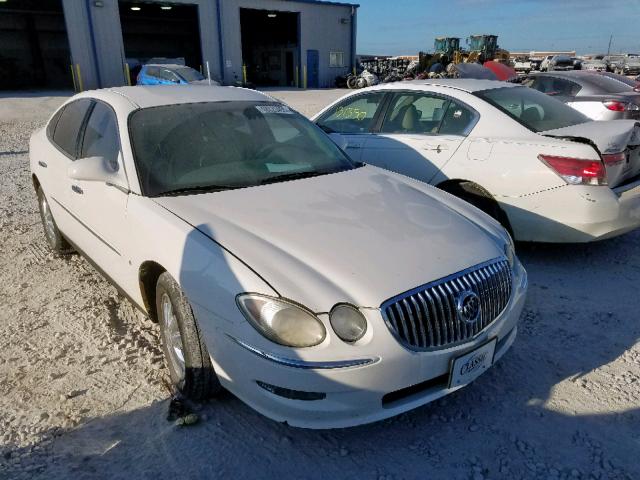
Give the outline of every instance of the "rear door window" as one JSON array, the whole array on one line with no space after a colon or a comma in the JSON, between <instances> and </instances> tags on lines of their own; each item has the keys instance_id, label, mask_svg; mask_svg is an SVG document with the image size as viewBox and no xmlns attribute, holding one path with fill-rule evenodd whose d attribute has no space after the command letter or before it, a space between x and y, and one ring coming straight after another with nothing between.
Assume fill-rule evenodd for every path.
<instances>
[{"instance_id":1,"label":"rear door window","mask_svg":"<svg viewBox=\"0 0 640 480\"><path fill-rule=\"evenodd\" d=\"M475 125L478 117L477 113L469 108L455 101L451 101L445 113L439 129L438 134L443 135L467 136Z\"/></svg>"},{"instance_id":2,"label":"rear door window","mask_svg":"<svg viewBox=\"0 0 640 480\"><path fill-rule=\"evenodd\" d=\"M384 121L381 129L381 133L412 134L436 134L444 117L446 111L450 102L448 99L419 93L403 93L395 95Z\"/></svg>"},{"instance_id":3,"label":"rear door window","mask_svg":"<svg viewBox=\"0 0 640 480\"><path fill-rule=\"evenodd\" d=\"M53 136L53 142L70 157L74 159L77 158L79 133L90 107L92 103L90 99L80 99L66 105L57 122Z\"/></svg>"},{"instance_id":4,"label":"rear door window","mask_svg":"<svg viewBox=\"0 0 640 480\"><path fill-rule=\"evenodd\" d=\"M350 98L339 104L323 115L316 123L327 132L332 132L350 134L369 133L373 126L374 119L384 97L384 93L379 92L367 94L359 95L354 98Z\"/></svg>"},{"instance_id":5,"label":"rear door window","mask_svg":"<svg viewBox=\"0 0 640 480\"><path fill-rule=\"evenodd\" d=\"M401 93L395 95L381 129L381 133L400 134L427 134L434 135L438 134L466 136L475 122L476 115L470 108L444 97L420 93Z\"/></svg>"},{"instance_id":6,"label":"rear door window","mask_svg":"<svg viewBox=\"0 0 640 480\"><path fill-rule=\"evenodd\" d=\"M111 108L101 102L96 102L85 128L83 138L80 157L83 158L97 156L105 158L115 171L118 166L118 155L120 148L116 117Z\"/></svg>"}]
</instances>

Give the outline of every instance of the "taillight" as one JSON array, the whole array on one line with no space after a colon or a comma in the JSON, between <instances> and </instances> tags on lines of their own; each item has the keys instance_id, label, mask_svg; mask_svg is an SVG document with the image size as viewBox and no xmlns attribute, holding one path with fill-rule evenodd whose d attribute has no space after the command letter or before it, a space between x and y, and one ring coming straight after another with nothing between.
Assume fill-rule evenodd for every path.
<instances>
[{"instance_id":1,"label":"taillight","mask_svg":"<svg viewBox=\"0 0 640 480\"><path fill-rule=\"evenodd\" d=\"M605 165L609 166L613 166L626 161L626 154L625 151L613 154L603 154L602 157L605 164Z\"/></svg>"},{"instance_id":2,"label":"taillight","mask_svg":"<svg viewBox=\"0 0 640 480\"><path fill-rule=\"evenodd\" d=\"M640 106L633 103L628 103L617 101L606 101L602 103L606 108L612 111L620 112L631 111L636 111L640 110Z\"/></svg>"},{"instance_id":3,"label":"taillight","mask_svg":"<svg viewBox=\"0 0 640 480\"><path fill-rule=\"evenodd\" d=\"M605 165L601 161L557 156L545 155L542 154L537 157L544 163L552 169L569 184L577 185L581 184L586 185L607 185Z\"/></svg>"},{"instance_id":4,"label":"taillight","mask_svg":"<svg viewBox=\"0 0 640 480\"><path fill-rule=\"evenodd\" d=\"M622 112L626 111L626 104L622 102L616 101L607 101L603 102L604 106L609 110L613 111Z\"/></svg>"}]
</instances>

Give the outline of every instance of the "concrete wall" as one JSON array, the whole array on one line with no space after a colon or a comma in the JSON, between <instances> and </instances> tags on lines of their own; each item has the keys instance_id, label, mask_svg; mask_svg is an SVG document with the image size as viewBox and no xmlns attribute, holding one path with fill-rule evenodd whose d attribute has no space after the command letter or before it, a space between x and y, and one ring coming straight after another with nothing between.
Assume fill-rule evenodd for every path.
<instances>
[{"instance_id":1,"label":"concrete wall","mask_svg":"<svg viewBox=\"0 0 640 480\"><path fill-rule=\"evenodd\" d=\"M332 4L319 4L305 0L171 0L171 3L194 4L198 6L203 66L208 60L212 77L230 85L242 78L242 59L240 17L240 8L252 8L296 12L300 12L301 42L301 51L296 63L306 65L306 51L310 49L318 50L320 55L320 87L332 86L336 76L343 75L351 70L355 53L355 32L356 24L355 7ZM125 55L119 17L118 0L62 0L73 62L79 65L84 89L124 85L126 81L124 65ZM345 68L329 68L329 55L331 51L344 51ZM340 23L342 18L349 19L347 24ZM222 9L218 18L218 6Z\"/></svg>"}]
</instances>

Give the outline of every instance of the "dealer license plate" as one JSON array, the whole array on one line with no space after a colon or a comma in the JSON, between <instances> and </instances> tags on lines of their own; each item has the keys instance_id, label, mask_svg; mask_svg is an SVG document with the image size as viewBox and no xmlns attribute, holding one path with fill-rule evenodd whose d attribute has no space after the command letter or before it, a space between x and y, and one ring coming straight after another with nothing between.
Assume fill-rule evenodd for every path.
<instances>
[{"instance_id":1,"label":"dealer license plate","mask_svg":"<svg viewBox=\"0 0 640 480\"><path fill-rule=\"evenodd\" d=\"M450 374L449 388L465 385L474 380L492 366L497 341L496 337L470 352L456 358L452 362Z\"/></svg>"}]
</instances>

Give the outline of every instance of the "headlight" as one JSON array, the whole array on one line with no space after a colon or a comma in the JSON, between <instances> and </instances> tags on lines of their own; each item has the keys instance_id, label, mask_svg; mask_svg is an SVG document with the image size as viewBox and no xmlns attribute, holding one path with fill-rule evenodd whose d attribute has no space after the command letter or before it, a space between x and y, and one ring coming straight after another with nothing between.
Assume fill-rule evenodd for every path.
<instances>
[{"instance_id":1,"label":"headlight","mask_svg":"<svg viewBox=\"0 0 640 480\"><path fill-rule=\"evenodd\" d=\"M514 242L509 233L506 232L508 239L504 246L504 253L512 269L513 269L515 261L515 247Z\"/></svg>"},{"instance_id":2,"label":"headlight","mask_svg":"<svg viewBox=\"0 0 640 480\"><path fill-rule=\"evenodd\" d=\"M324 325L313 313L301 306L287 300L256 294L242 294L237 296L237 305L251 325L267 338L279 344L292 347L308 347L320 344L325 339L326 333Z\"/></svg>"},{"instance_id":3,"label":"headlight","mask_svg":"<svg viewBox=\"0 0 640 480\"><path fill-rule=\"evenodd\" d=\"M347 304L338 304L331 309L330 316L330 322L333 329L339 338L348 343L353 343L361 339L366 332L367 328L367 321L363 314L354 306Z\"/></svg>"}]
</instances>

